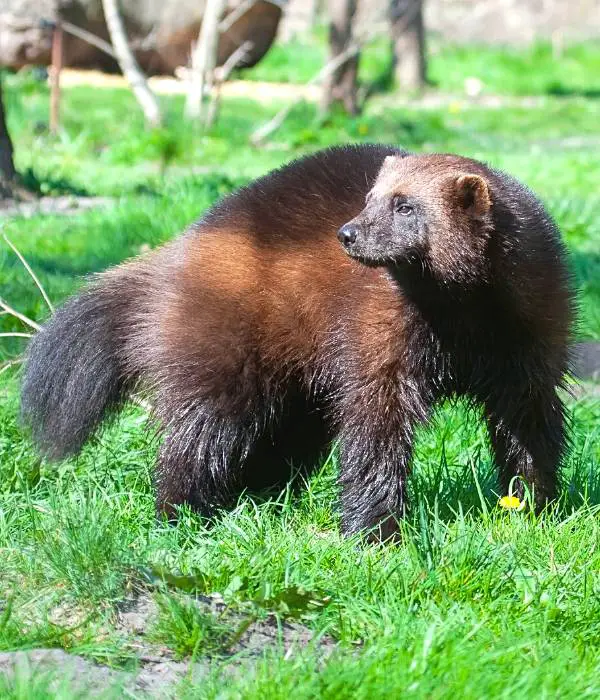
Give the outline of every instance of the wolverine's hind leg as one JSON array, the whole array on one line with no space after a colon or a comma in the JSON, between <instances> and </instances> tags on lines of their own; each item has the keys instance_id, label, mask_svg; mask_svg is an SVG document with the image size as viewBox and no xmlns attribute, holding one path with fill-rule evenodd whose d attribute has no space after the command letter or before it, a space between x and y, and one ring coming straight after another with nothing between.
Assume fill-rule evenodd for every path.
<instances>
[{"instance_id":1,"label":"wolverine's hind leg","mask_svg":"<svg viewBox=\"0 0 600 700\"><path fill-rule=\"evenodd\" d=\"M207 517L213 515L218 509L227 505L241 490L243 465L254 446L261 432L256 413L222 415L210 402L197 402L188 406L180 406L174 409L168 421L164 421L165 437L160 450L156 475L157 511L173 517L177 506L187 503Z\"/></svg>"},{"instance_id":2,"label":"wolverine's hind leg","mask_svg":"<svg viewBox=\"0 0 600 700\"><path fill-rule=\"evenodd\" d=\"M244 486L253 491L274 487L284 489L293 476L298 473L306 475L319 466L330 448L333 436L323 405L316 400L308 397L305 392L295 387L287 390L285 399L280 406L279 415L257 441L245 464L243 479Z\"/></svg>"},{"instance_id":3,"label":"wolverine's hind leg","mask_svg":"<svg viewBox=\"0 0 600 700\"><path fill-rule=\"evenodd\" d=\"M185 420L181 420L175 425L170 425L159 453L156 477L156 503L158 512L172 516L177 506L187 503L207 517L212 515L221 507L226 506L240 489L241 468L255 441L254 430L234 420L211 417L204 411L195 412Z\"/></svg>"},{"instance_id":4,"label":"wolverine's hind leg","mask_svg":"<svg viewBox=\"0 0 600 700\"><path fill-rule=\"evenodd\" d=\"M231 504L232 500L245 488L255 491L274 486L283 488L295 469L306 471L318 466L319 458L328 448L331 438L327 422L318 406L298 392L287 391L287 400L268 405L256 394L244 401L232 401L231 406L238 409L224 413L222 402L218 406L209 400L197 401L188 406L171 406L169 413L163 403L158 412L169 419L164 421L165 437L159 456L156 479L158 511L172 517L178 505L187 503L209 518L220 508Z\"/></svg>"}]
</instances>

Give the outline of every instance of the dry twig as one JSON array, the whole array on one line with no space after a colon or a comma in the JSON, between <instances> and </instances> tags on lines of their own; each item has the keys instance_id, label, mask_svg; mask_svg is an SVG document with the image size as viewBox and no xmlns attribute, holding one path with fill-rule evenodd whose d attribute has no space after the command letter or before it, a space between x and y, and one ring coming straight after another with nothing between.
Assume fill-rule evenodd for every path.
<instances>
[{"instance_id":1,"label":"dry twig","mask_svg":"<svg viewBox=\"0 0 600 700\"><path fill-rule=\"evenodd\" d=\"M41 326L23 314L17 311L9 305L0 297L0 308L4 309L7 313L13 316L21 321L25 324L37 331L40 331Z\"/></svg>"},{"instance_id":2,"label":"dry twig","mask_svg":"<svg viewBox=\"0 0 600 700\"><path fill-rule=\"evenodd\" d=\"M225 4L225 0L207 0L204 11L198 39L192 51L190 78L185 106L185 116L190 119L200 119L202 115L203 103L205 92L211 90L214 80L214 71L216 64L219 36L219 23Z\"/></svg>"},{"instance_id":3,"label":"dry twig","mask_svg":"<svg viewBox=\"0 0 600 700\"><path fill-rule=\"evenodd\" d=\"M117 0L102 0L103 9L106 23L116 57L123 74L129 83L149 125L153 127L160 127L162 123L162 117L158 102L136 60L130 48L120 12Z\"/></svg>"},{"instance_id":4,"label":"dry twig","mask_svg":"<svg viewBox=\"0 0 600 700\"><path fill-rule=\"evenodd\" d=\"M0 375L7 371L13 366L19 364L21 364L24 360L24 358L17 358L13 360L11 360L6 362L0 366Z\"/></svg>"},{"instance_id":5,"label":"dry twig","mask_svg":"<svg viewBox=\"0 0 600 700\"><path fill-rule=\"evenodd\" d=\"M4 233L3 238L17 256L38 288L44 300L52 313L54 312L54 308L46 292L30 266L20 252L8 238Z\"/></svg>"},{"instance_id":6,"label":"dry twig","mask_svg":"<svg viewBox=\"0 0 600 700\"><path fill-rule=\"evenodd\" d=\"M238 20L256 4L257 0L244 0L218 24L218 29L220 34L226 33L231 27Z\"/></svg>"},{"instance_id":7,"label":"dry twig","mask_svg":"<svg viewBox=\"0 0 600 700\"><path fill-rule=\"evenodd\" d=\"M117 56L110 43L90 32L66 21L61 21L61 24L64 31L76 37L97 48L116 60L117 60Z\"/></svg>"},{"instance_id":8,"label":"dry twig","mask_svg":"<svg viewBox=\"0 0 600 700\"><path fill-rule=\"evenodd\" d=\"M234 51L220 68L216 68L214 72L214 82L213 89L205 121L205 125L208 129L215 121L220 103L222 86L227 80L232 71L243 61L247 54L253 48L253 41L246 41Z\"/></svg>"},{"instance_id":9,"label":"dry twig","mask_svg":"<svg viewBox=\"0 0 600 700\"><path fill-rule=\"evenodd\" d=\"M4 233L3 238L17 256L34 282L52 313L54 308L48 296L41 283L24 257L12 242L8 238ZM0 297L0 314L12 316L31 328L36 331L40 330L41 326L36 322L14 308ZM32 334L25 333L11 332L0 334L0 337L31 337Z\"/></svg>"},{"instance_id":10,"label":"dry twig","mask_svg":"<svg viewBox=\"0 0 600 700\"><path fill-rule=\"evenodd\" d=\"M364 37L354 39L350 45L342 52L326 63L320 71L307 82L308 86L320 83L333 73L346 62L359 53L363 46L376 38L382 32L378 31L367 33ZM252 145L259 145L272 133L278 129L295 106L303 100L303 96L301 95L280 111L270 120L253 132L250 138Z\"/></svg>"}]
</instances>

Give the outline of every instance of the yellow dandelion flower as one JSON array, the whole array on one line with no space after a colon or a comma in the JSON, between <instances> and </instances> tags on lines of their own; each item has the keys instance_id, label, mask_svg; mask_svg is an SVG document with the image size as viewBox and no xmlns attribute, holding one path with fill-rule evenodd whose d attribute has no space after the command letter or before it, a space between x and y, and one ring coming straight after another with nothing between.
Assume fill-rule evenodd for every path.
<instances>
[{"instance_id":1,"label":"yellow dandelion flower","mask_svg":"<svg viewBox=\"0 0 600 700\"><path fill-rule=\"evenodd\" d=\"M358 130L359 134L364 135L368 134L369 128L367 124L361 124L358 126Z\"/></svg>"},{"instance_id":2,"label":"yellow dandelion flower","mask_svg":"<svg viewBox=\"0 0 600 700\"><path fill-rule=\"evenodd\" d=\"M499 499L499 504L501 508L508 509L519 509L521 506L521 502L519 498L514 496L505 496Z\"/></svg>"}]
</instances>

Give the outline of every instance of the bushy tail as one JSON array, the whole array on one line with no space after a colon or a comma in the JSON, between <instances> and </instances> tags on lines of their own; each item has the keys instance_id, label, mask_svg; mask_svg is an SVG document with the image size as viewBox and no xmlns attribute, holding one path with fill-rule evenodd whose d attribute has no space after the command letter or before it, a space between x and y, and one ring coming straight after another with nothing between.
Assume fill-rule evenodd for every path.
<instances>
[{"instance_id":1,"label":"bushy tail","mask_svg":"<svg viewBox=\"0 0 600 700\"><path fill-rule=\"evenodd\" d=\"M119 358L131 295L125 294L123 289L104 280L94 283L59 309L34 338L29 346L21 395L21 409L23 422L28 426L42 454L51 459L60 459L78 452L109 410L116 407L124 397L128 386L128 379Z\"/></svg>"}]
</instances>

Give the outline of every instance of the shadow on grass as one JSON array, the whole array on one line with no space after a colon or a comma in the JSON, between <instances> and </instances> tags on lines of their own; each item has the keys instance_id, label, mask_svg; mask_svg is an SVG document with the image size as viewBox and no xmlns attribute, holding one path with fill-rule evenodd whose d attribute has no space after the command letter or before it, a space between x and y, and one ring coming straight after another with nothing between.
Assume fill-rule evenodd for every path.
<instances>
[{"instance_id":1,"label":"shadow on grass","mask_svg":"<svg viewBox=\"0 0 600 700\"><path fill-rule=\"evenodd\" d=\"M19 177L22 184L27 190L39 196L56 196L60 195L89 196L90 194L87 190L74 184L70 179L62 177L52 177L47 175L41 179L30 166L23 172L19 173Z\"/></svg>"},{"instance_id":2,"label":"shadow on grass","mask_svg":"<svg viewBox=\"0 0 600 700\"><path fill-rule=\"evenodd\" d=\"M497 469L487 449L478 447L468 459L448 461L443 441L441 448L442 457L435 463L420 460L409 480L409 522L418 525L424 514L435 514L435 518L447 523L452 522L466 513L480 515L498 508L498 499L506 494L500 492ZM600 442L600 421L596 430L589 431L590 423L586 421L587 429L577 430L573 436L573 445L559 474L559 496L555 504L550 507L556 517L563 518L580 508L600 505L600 456L596 447ZM330 457L327 463L308 473L304 470L296 470L286 488L286 498L291 498L299 506L306 497L307 487L311 491L310 500L323 500L323 504L336 502L335 510L339 511L337 479L338 469L337 450ZM254 503L262 504L284 497L281 489L274 488L247 492ZM588 409L600 415L600 401L591 401Z\"/></svg>"},{"instance_id":3,"label":"shadow on grass","mask_svg":"<svg viewBox=\"0 0 600 700\"><path fill-rule=\"evenodd\" d=\"M411 504L412 518L423 508L427 511L435 511L440 520L447 522L455 520L459 513L479 514L497 508L499 497L506 494L500 493L495 465L490 461L481 461L473 472L473 464L465 464L458 470L451 472L442 466L438 469L413 476L411 485L412 497ZM552 508L558 517L565 517L580 508L600 505L600 462L579 457L572 460L561 469L559 480L559 496Z\"/></svg>"},{"instance_id":4,"label":"shadow on grass","mask_svg":"<svg viewBox=\"0 0 600 700\"><path fill-rule=\"evenodd\" d=\"M590 99L596 99L600 98L600 89L594 88L587 89L583 88L575 88L567 86L561 83L555 82L557 83L550 83L545 89L544 93L550 96L563 97L580 97Z\"/></svg>"},{"instance_id":5,"label":"shadow on grass","mask_svg":"<svg viewBox=\"0 0 600 700\"><path fill-rule=\"evenodd\" d=\"M451 437L446 450L446 441L439 429L445 427L440 420L433 437L440 457L427 458L427 449L417 446L417 462L409 483L409 509L408 524L420 528L423 520L433 518L443 523L451 523L467 514L478 517L498 509L499 488L496 469L486 445L477 445L470 452L463 436L458 435L462 454L456 454L456 445ZM139 423L141 415L137 409L126 409L126 416L115 416L101 433L92 438L82 454L73 464L76 469L87 473L94 483L98 477L105 486L113 482L120 491L131 489L138 494L142 491L153 499L151 480L159 440L152 423ZM560 474L559 500L551 507L555 518L567 518L575 510L600 504L600 400L581 400L574 409L572 447ZM233 496L225 511L229 511L244 502L261 507L285 504L292 511L309 511L311 520L317 519L327 528L336 529L340 514L338 478L339 469L337 450L333 451L312 469L294 469L287 483L282 469L283 482L274 487L246 491L239 497ZM40 465L27 444L27 449L11 450L10 455L15 465L4 464L4 482L18 489L24 488L24 477L32 494L38 488ZM24 437L20 428L12 420L3 429L4 436L13 446L20 444ZM48 481L58 477L58 472L53 469L46 473L41 488L47 488ZM225 513L207 522L200 518L203 527L217 525ZM464 418L459 410L446 420L454 433L453 418ZM119 471L113 466L119 462ZM470 433L474 420L468 427ZM16 410L16 404L9 409Z\"/></svg>"}]
</instances>

